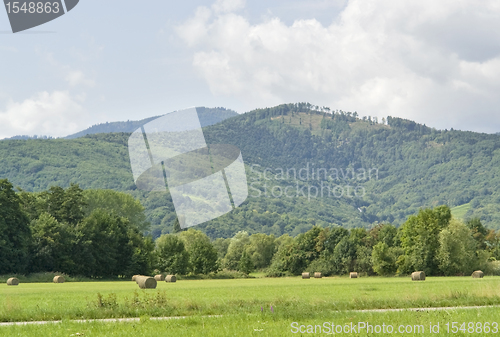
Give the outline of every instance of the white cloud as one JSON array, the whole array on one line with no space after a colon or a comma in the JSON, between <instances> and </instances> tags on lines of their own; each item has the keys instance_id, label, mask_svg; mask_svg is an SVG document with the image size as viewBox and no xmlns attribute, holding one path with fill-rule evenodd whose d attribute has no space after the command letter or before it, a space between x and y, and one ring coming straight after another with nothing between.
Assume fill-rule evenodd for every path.
<instances>
[{"instance_id":1,"label":"white cloud","mask_svg":"<svg viewBox=\"0 0 500 337\"><path fill-rule=\"evenodd\" d=\"M67 70L66 68L67 75L66 73L65 79L69 84L70 86L74 87L80 85L91 87L95 86L95 81L87 78L83 71L77 70L72 70L68 68Z\"/></svg>"},{"instance_id":2,"label":"white cloud","mask_svg":"<svg viewBox=\"0 0 500 337\"><path fill-rule=\"evenodd\" d=\"M49 65L72 87L81 86L90 87L94 87L96 84L95 80L89 78L87 74L83 71L75 68L68 65L64 65L57 61L53 53L38 50L38 53L43 56Z\"/></svg>"},{"instance_id":3,"label":"white cloud","mask_svg":"<svg viewBox=\"0 0 500 337\"><path fill-rule=\"evenodd\" d=\"M237 11L243 9L245 6L245 0L217 0L212 6L213 10L217 13L227 13Z\"/></svg>"},{"instance_id":4,"label":"white cloud","mask_svg":"<svg viewBox=\"0 0 500 337\"><path fill-rule=\"evenodd\" d=\"M0 139L20 135L48 135L56 137L65 136L81 130L84 124L84 110L80 103L79 98L73 98L68 92L62 91L55 91L51 93L45 92L39 93L33 97L20 102L10 101L4 110L0 110Z\"/></svg>"},{"instance_id":5,"label":"white cloud","mask_svg":"<svg viewBox=\"0 0 500 337\"><path fill-rule=\"evenodd\" d=\"M366 1L350 0L339 17L326 26L315 20L298 20L288 26L278 18L271 18L253 25L242 15L234 12L242 9L243 1L217 1L211 8L201 7L197 9L195 16L178 27L178 34L193 51L193 65L215 94L237 97L249 107L269 106L286 102L305 101L338 109L357 111L362 115L383 116L400 116L441 128L458 128L489 132L500 131L500 115L496 112L500 103L500 27L500 3L493 0L482 1L480 6L473 0Z\"/></svg>"}]
</instances>

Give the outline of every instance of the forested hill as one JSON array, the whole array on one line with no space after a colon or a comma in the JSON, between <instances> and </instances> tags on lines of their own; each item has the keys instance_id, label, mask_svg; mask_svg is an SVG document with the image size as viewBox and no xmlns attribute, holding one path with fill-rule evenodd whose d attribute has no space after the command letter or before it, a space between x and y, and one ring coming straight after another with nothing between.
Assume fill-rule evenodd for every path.
<instances>
[{"instance_id":1,"label":"forested hill","mask_svg":"<svg viewBox=\"0 0 500 337\"><path fill-rule=\"evenodd\" d=\"M151 121L159 117L160 116L156 116L137 121L115 122L98 124L77 133L64 137L67 139L73 139L93 134L106 133L117 133L121 132L130 133ZM202 127L212 125L220 122L228 118L239 115L234 111L223 108L213 108L199 107L197 109Z\"/></svg>"},{"instance_id":2,"label":"forested hill","mask_svg":"<svg viewBox=\"0 0 500 337\"><path fill-rule=\"evenodd\" d=\"M369 227L378 222L400 224L422 207L432 207L443 204L449 205L456 216L462 218L480 217L485 225L496 229L500 228L499 190L500 136L452 130L438 130L406 120L391 117L378 121L372 118L360 117L355 113L322 109L306 104L289 104L271 108L255 110L204 128L208 143L229 143L239 147L247 164L250 196L243 206L224 216L199 226L212 237L229 237L239 230L279 235L286 233L294 235L305 231L315 224L326 226L335 224L347 227L364 226ZM128 132L90 135L72 140L9 140L0 142L0 178L8 178L15 185L27 190L42 191L53 185L67 186L71 183L78 183L83 188L107 188L127 191L142 201L146 208L154 236L171 230L175 217L169 194L137 192L132 177L127 148ZM328 185L332 191L332 195L313 195ZM291 192L297 186L297 192L285 196L278 193L288 187Z\"/></svg>"}]
</instances>

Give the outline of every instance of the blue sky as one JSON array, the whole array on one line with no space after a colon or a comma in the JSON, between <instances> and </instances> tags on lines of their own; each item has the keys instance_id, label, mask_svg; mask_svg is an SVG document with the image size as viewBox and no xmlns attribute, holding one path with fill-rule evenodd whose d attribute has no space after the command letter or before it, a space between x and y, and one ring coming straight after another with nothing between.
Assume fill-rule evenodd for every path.
<instances>
[{"instance_id":1,"label":"blue sky","mask_svg":"<svg viewBox=\"0 0 500 337\"><path fill-rule=\"evenodd\" d=\"M227 107L242 113L256 108L303 101L381 118L390 115L412 119L430 126L487 132L500 132L500 4L496 1L436 1L355 0L263 1L225 0L181 2L173 1L81 0L75 9L58 19L25 32L12 35L5 10L0 10L0 138L22 134L64 136L101 122L140 119L192 106Z\"/></svg>"}]
</instances>

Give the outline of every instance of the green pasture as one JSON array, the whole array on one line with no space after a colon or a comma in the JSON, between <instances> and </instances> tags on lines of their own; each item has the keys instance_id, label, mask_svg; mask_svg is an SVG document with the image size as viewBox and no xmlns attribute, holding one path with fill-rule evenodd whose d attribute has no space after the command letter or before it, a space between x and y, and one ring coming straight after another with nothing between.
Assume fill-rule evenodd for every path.
<instances>
[{"instance_id":1,"label":"green pasture","mask_svg":"<svg viewBox=\"0 0 500 337\"><path fill-rule=\"evenodd\" d=\"M150 336L158 335L169 336L283 336L332 335L325 327L325 323L329 328L348 325L347 333L337 333L333 335L356 336L392 335L399 336L484 336L497 335L499 318L498 313L498 308L452 309L447 310L414 312L412 311L394 312L334 312L326 313L318 311L311 317L288 317L282 314L265 313L261 314L236 314L219 317L206 317L196 316L180 319L163 320L157 321L143 316L140 321L111 323L95 322L78 323L67 321L55 324L0 327L0 335L5 336ZM392 325L393 333L368 334L365 329L359 330L360 322L370 325L374 328ZM309 329L316 329L316 333L298 333L295 327L301 328L303 332ZM401 327L410 333L398 334L396 330ZM453 324L458 328L458 333L453 333L446 328L452 330ZM356 333L349 331L351 324L356 328ZM430 333L430 326L433 326L434 332ZM439 323L439 334L436 328ZM470 333L471 322L473 329Z\"/></svg>"},{"instance_id":2,"label":"green pasture","mask_svg":"<svg viewBox=\"0 0 500 337\"><path fill-rule=\"evenodd\" d=\"M422 282L411 282L409 277L397 278L372 277L353 279L338 277L304 280L298 277L285 278L265 278L222 280L184 280L173 283L159 282L156 290L141 290L133 281L105 282L69 282L61 284L45 283L22 283L18 286L0 285L0 321L6 322L40 320L60 320L135 317L194 316L199 317L207 315L251 315L270 314L272 305L274 314L287 319L305 319L314 318L320 313L324 315L335 314L339 311L362 309L471 306L500 305L500 277L486 277L482 279L473 279L469 277L430 277Z\"/></svg>"}]
</instances>

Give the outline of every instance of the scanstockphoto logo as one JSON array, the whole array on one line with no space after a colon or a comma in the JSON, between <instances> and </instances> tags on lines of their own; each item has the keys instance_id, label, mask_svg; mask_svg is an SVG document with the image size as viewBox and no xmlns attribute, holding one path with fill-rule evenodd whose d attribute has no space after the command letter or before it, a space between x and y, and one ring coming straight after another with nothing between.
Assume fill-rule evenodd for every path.
<instances>
[{"instance_id":1,"label":"scanstockphoto logo","mask_svg":"<svg viewBox=\"0 0 500 337\"><path fill-rule=\"evenodd\" d=\"M135 182L138 189L149 191L165 191L169 190L181 228L191 227L216 218L229 212L243 203L248 196L248 189L245 169L241 151L232 145L218 144L207 144L202 129L196 108L191 108L169 113L150 122L133 132L129 139L128 144L131 165Z\"/></svg>"},{"instance_id":2,"label":"scanstockphoto logo","mask_svg":"<svg viewBox=\"0 0 500 337\"><path fill-rule=\"evenodd\" d=\"M22 31L44 24L57 18L65 14L73 9L78 4L79 0L58 0L18 1L4 0L4 3L13 33L16 33Z\"/></svg>"}]
</instances>

